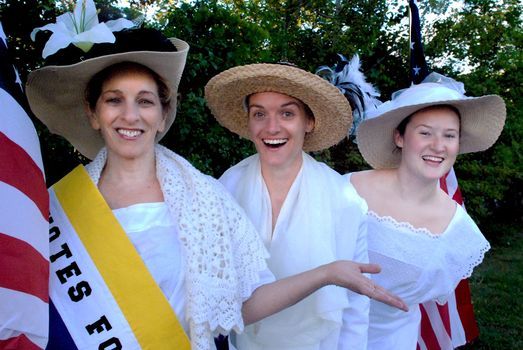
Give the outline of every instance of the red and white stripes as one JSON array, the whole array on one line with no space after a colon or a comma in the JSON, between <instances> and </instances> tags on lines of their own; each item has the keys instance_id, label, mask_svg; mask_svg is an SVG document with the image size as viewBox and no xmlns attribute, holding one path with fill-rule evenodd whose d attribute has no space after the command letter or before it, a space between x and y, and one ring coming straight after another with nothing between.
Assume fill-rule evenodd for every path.
<instances>
[{"instance_id":1,"label":"red and white stripes","mask_svg":"<svg viewBox=\"0 0 523 350\"><path fill-rule=\"evenodd\" d=\"M448 298L448 302L442 306L433 301L427 302L420 305L422 317L417 349L420 350L451 350L464 344L471 341L479 335L479 331L475 319L470 294L468 280L462 280L458 285L454 293ZM458 204L463 206L463 201L454 170L452 168L447 176L440 179L440 187L452 197Z\"/></svg>"},{"instance_id":2,"label":"red and white stripes","mask_svg":"<svg viewBox=\"0 0 523 350\"><path fill-rule=\"evenodd\" d=\"M45 348L48 336L48 285L49 277L48 216L49 206L39 142L34 126L24 110L6 89L0 88L0 257L0 350L9 349L21 349L28 350ZM6 50L5 37L0 23L1 49ZM1 63L3 72L10 67L3 54ZM1 79L7 78L2 74Z\"/></svg>"}]
</instances>

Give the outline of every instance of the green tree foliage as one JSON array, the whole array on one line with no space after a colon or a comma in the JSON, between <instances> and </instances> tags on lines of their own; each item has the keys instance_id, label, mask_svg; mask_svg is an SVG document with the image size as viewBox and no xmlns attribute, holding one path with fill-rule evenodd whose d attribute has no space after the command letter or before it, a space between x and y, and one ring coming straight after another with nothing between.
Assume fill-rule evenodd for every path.
<instances>
[{"instance_id":1,"label":"green tree foliage","mask_svg":"<svg viewBox=\"0 0 523 350\"><path fill-rule=\"evenodd\" d=\"M355 52L360 55L367 78L381 90L383 99L388 99L393 91L408 86L408 59L409 49L407 0L383 0L358 1L350 0L226 0L188 1L166 0L157 1L131 0L129 9L115 8L116 0L105 0L96 2L102 14L110 18L124 14L131 18L150 8L156 9L155 16L144 25L158 27L169 36L175 36L187 41L191 47L179 92L178 116L172 130L162 143L186 157L203 171L215 176L254 151L249 141L240 139L217 124L207 108L203 96L203 87L212 76L230 67L247 63L289 61L312 72L320 65L335 65L338 52L350 58ZM506 100L508 113L507 124L500 139L490 151L459 157L456 169L469 211L485 227L492 231L501 222L521 223L523 176L521 155L523 126L521 95L522 69L522 4L517 0L487 0L453 1L432 0L419 3L424 25L424 42L429 66L433 69L463 81L471 97L494 92ZM73 1L0 0L1 17L24 81L28 71L42 64L39 49L28 39L32 28L51 22L59 11L54 6L58 4L62 10ZM82 159L63 139L50 135L45 127L36 122L42 143L47 174L51 184ZM346 139L336 146L314 155L342 173L368 168L353 143ZM429 21L432 14L438 15L438 21Z\"/></svg>"}]
</instances>

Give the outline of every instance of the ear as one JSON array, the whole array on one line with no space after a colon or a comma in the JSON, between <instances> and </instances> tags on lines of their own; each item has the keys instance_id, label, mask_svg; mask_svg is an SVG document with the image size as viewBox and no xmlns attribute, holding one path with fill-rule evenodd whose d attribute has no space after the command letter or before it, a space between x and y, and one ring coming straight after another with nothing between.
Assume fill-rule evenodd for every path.
<instances>
[{"instance_id":1,"label":"ear","mask_svg":"<svg viewBox=\"0 0 523 350\"><path fill-rule=\"evenodd\" d=\"M91 110L91 108L87 105L85 105L84 109L89 121L89 122L91 126L94 130L100 130L101 127L97 116L95 112Z\"/></svg>"},{"instance_id":2,"label":"ear","mask_svg":"<svg viewBox=\"0 0 523 350\"><path fill-rule=\"evenodd\" d=\"M307 118L306 128L305 129L306 133L313 131L315 124L315 120L311 118Z\"/></svg>"},{"instance_id":3,"label":"ear","mask_svg":"<svg viewBox=\"0 0 523 350\"><path fill-rule=\"evenodd\" d=\"M158 133L161 133L165 131L166 127L166 125L167 113L163 113L163 115L162 119L158 128Z\"/></svg>"},{"instance_id":4,"label":"ear","mask_svg":"<svg viewBox=\"0 0 523 350\"><path fill-rule=\"evenodd\" d=\"M400 135L399 131L395 129L394 131L394 135L393 136L395 145L399 148L403 148L404 141L404 137L401 135Z\"/></svg>"}]
</instances>

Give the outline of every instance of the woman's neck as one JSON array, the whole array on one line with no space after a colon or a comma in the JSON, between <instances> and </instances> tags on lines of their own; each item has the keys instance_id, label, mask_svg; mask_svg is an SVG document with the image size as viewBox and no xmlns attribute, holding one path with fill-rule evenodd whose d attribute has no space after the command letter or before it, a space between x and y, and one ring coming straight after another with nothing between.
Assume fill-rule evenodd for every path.
<instances>
[{"instance_id":1,"label":"woman's neck","mask_svg":"<svg viewBox=\"0 0 523 350\"><path fill-rule=\"evenodd\" d=\"M303 158L301 157L299 162L295 162L291 167L274 167L268 166L262 163L261 168L262 176L267 187L271 201L272 215L272 229L274 230L279 214L287 195L303 164Z\"/></svg>"},{"instance_id":2,"label":"woman's neck","mask_svg":"<svg viewBox=\"0 0 523 350\"><path fill-rule=\"evenodd\" d=\"M400 222L408 222L416 228L425 228L434 234L439 234L445 231L452 219L456 209L456 205L439 187L438 179L429 179L417 176L400 168L391 171L391 183L387 183L390 187L389 200L378 202L379 209L378 213L382 216L390 216Z\"/></svg>"},{"instance_id":3,"label":"woman's neck","mask_svg":"<svg viewBox=\"0 0 523 350\"><path fill-rule=\"evenodd\" d=\"M400 166L394 173L394 180L396 184L395 188L401 200L413 203L424 204L430 202L436 198L439 192L439 180L428 179L418 176L417 176L404 167Z\"/></svg>"},{"instance_id":4,"label":"woman's neck","mask_svg":"<svg viewBox=\"0 0 523 350\"><path fill-rule=\"evenodd\" d=\"M156 164L154 152L146 157L134 159L126 159L121 157L115 156L108 152L107 160L99 181L98 186L102 194L112 209L124 207L137 203L154 202L163 201L163 197L156 173Z\"/></svg>"}]
</instances>

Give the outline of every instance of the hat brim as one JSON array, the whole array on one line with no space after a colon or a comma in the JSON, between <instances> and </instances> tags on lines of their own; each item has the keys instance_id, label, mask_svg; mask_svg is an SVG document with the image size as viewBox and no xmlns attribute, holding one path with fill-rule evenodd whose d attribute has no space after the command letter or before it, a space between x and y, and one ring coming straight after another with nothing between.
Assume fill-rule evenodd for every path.
<instances>
[{"instance_id":1,"label":"hat brim","mask_svg":"<svg viewBox=\"0 0 523 350\"><path fill-rule=\"evenodd\" d=\"M205 87L205 97L210 110L221 125L242 137L249 139L248 124L248 115L244 105L246 97L252 94L262 92L278 92L298 99L307 105L311 110L315 119L314 130L306 134L303 147L304 151L319 151L333 146L346 136L352 122L352 113L350 105L342 93L334 86L319 76L291 66L278 64L252 64L232 68L221 73L212 78Z\"/></svg>"},{"instance_id":2,"label":"hat brim","mask_svg":"<svg viewBox=\"0 0 523 350\"><path fill-rule=\"evenodd\" d=\"M176 47L177 51L168 52L152 51L135 51L102 56L86 60L75 64L63 66L47 66L36 70L30 73L26 85L26 93L32 111L48 128L51 132L62 136L70 142L80 153L89 159L93 159L104 144L103 140L99 132L91 127L85 110L84 93L87 84L94 74L111 65L122 62L133 62L141 64L151 69L165 79L174 95L177 90L185 64L189 45L185 42L176 38L169 39ZM157 140L161 139L167 132L175 120L176 114L176 99L173 98L171 111L167 116L165 130L157 135Z\"/></svg>"},{"instance_id":3,"label":"hat brim","mask_svg":"<svg viewBox=\"0 0 523 350\"><path fill-rule=\"evenodd\" d=\"M479 97L469 97L465 99L440 101L404 106L384 113L378 117L363 121L359 126L357 132L357 142L360 152L366 161L375 169L392 168L397 168L401 160L401 152L395 151L396 147L394 140L394 131L403 119L416 112L426 107L440 105L450 105L456 108L460 114L460 154L482 151L487 149L493 145L500 135L504 125L506 116L505 104L502 98L496 95L487 95Z\"/></svg>"}]
</instances>

